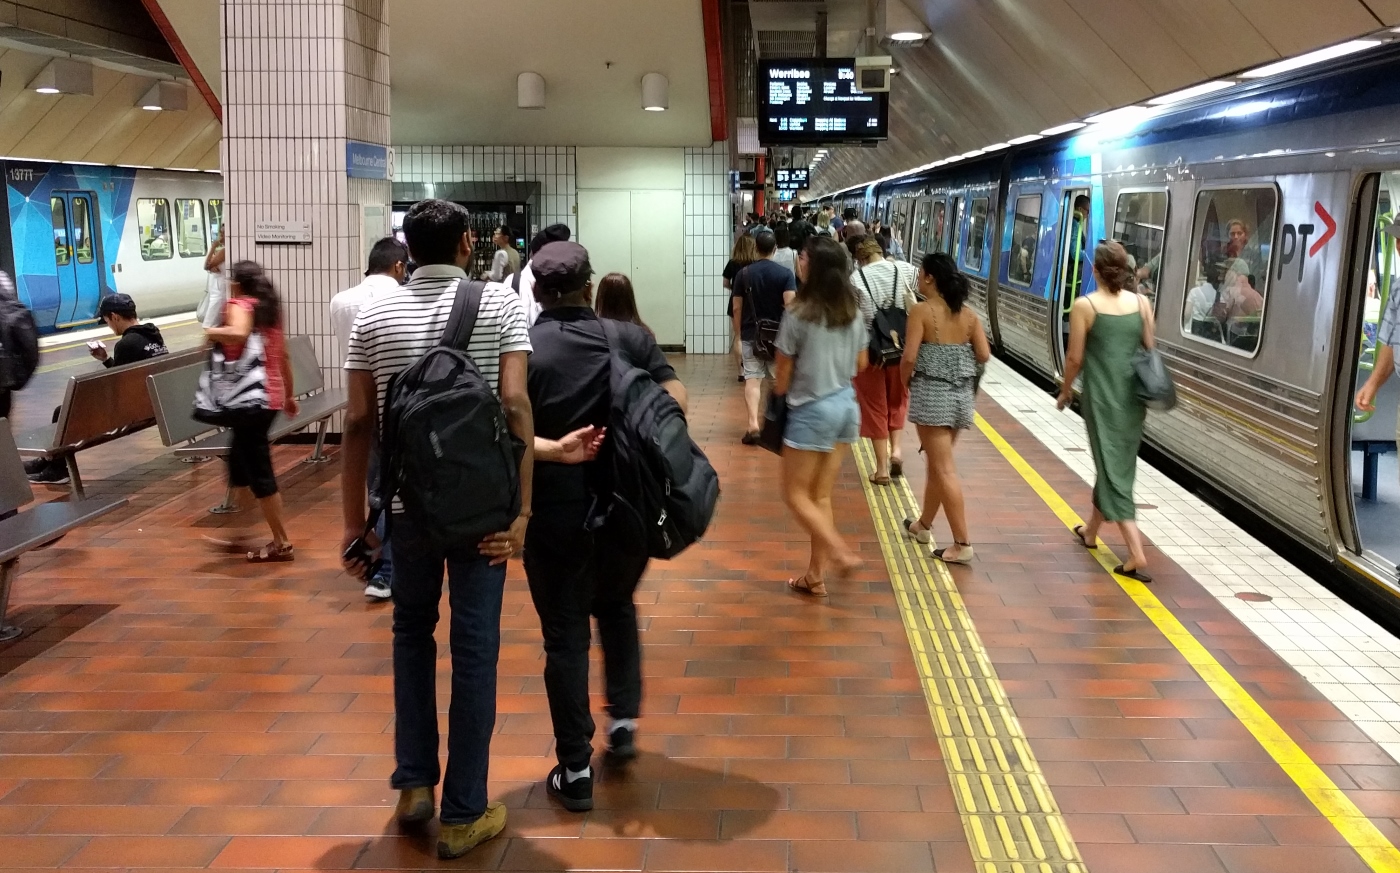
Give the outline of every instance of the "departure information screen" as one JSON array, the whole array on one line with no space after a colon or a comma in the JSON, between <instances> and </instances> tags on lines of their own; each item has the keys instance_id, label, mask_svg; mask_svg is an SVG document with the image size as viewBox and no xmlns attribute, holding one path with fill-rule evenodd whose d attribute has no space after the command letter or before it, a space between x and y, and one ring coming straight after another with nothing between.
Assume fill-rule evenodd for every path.
<instances>
[{"instance_id":1,"label":"departure information screen","mask_svg":"<svg viewBox=\"0 0 1400 873\"><path fill-rule=\"evenodd\" d=\"M853 59L806 59L762 60L758 69L759 137L762 145L798 145L876 141L888 138L888 93L863 93L855 89L855 67Z\"/></svg>"},{"instance_id":2,"label":"departure information screen","mask_svg":"<svg viewBox=\"0 0 1400 873\"><path fill-rule=\"evenodd\" d=\"M809 182L809 171L806 167L797 169L775 169L775 188L779 190L794 190L807 189Z\"/></svg>"}]
</instances>

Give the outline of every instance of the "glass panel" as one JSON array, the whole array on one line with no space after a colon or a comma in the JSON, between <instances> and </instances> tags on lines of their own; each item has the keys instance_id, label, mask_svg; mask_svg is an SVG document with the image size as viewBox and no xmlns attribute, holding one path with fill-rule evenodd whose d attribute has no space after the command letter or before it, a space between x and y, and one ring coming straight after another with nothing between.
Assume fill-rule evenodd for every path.
<instances>
[{"instance_id":1,"label":"glass panel","mask_svg":"<svg viewBox=\"0 0 1400 873\"><path fill-rule=\"evenodd\" d=\"M932 222L932 243L928 251L942 251L944 246L947 207L945 202L941 200L934 203Z\"/></svg>"},{"instance_id":2,"label":"glass panel","mask_svg":"<svg viewBox=\"0 0 1400 873\"><path fill-rule=\"evenodd\" d=\"M91 264L94 259L94 252L92 226L89 201L87 197L78 196L73 198L72 203L74 234L74 248L77 262L81 264Z\"/></svg>"},{"instance_id":3,"label":"glass panel","mask_svg":"<svg viewBox=\"0 0 1400 873\"><path fill-rule=\"evenodd\" d=\"M177 243L180 257L203 257L208 250L204 234L204 202L197 199L180 199L175 201L178 219L176 226Z\"/></svg>"},{"instance_id":4,"label":"glass panel","mask_svg":"<svg viewBox=\"0 0 1400 873\"><path fill-rule=\"evenodd\" d=\"M950 254L956 259L961 251L961 226L963 207L963 201L961 197L952 199L946 223L946 233L943 250Z\"/></svg>"},{"instance_id":5,"label":"glass panel","mask_svg":"<svg viewBox=\"0 0 1400 873\"><path fill-rule=\"evenodd\" d=\"M223 211L224 201L221 199L210 199L208 202L209 210L208 214L209 224L209 240L217 240L223 229Z\"/></svg>"},{"instance_id":6,"label":"glass panel","mask_svg":"<svg viewBox=\"0 0 1400 873\"><path fill-rule=\"evenodd\" d=\"M53 230L53 239L55 259L58 266L67 266L70 261L70 252L68 242L68 236L66 206L64 199L60 197L52 197L51 202L51 215Z\"/></svg>"},{"instance_id":7,"label":"glass panel","mask_svg":"<svg viewBox=\"0 0 1400 873\"><path fill-rule=\"evenodd\" d=\"M929 200L920 200L915 207L913 226L914 234L914 253L916 258L921 258L928 250Z\"/></svg>"},{"instance_id":8,"label":"glass panel","mask_svg":"<svg viewBox=\"0 0 1400 873\"><path fill-rule=\"evenodd\" d=\"M989 200L985 198L977 198L972 201L968 247L965 261L965 265L973 269L981 270L983 263L987 231Z\"/></svg>"},{"instance_id":9,"label":"glass panel","mask_svg":"<svg viewBox=\"0 0 1400 873\"><path fill-rule=\"evenodd\" d=\"M1041 195L1029 195L1016 198L1008 275L1011 282L1029 286L1033 278L1036 254L1039 241L1039 228L1042 204Z\"/></svg>"},{"instance_id":10,"label":"glass panel","mask_svg":"<svg viewBox=\"0 0 1400 873\"><path fill-rule=\"evenodd\" d=\"M1194 224L1192 265L1182 317L1182 333L1206 342L1223 345L1253 354L1259 345L1268 278L1268 271L1278 198L1274 187L1204 190L1198 196Z\"/></svg>"},{"instance_id":11,"label":"glass panel","mask_svg":"<svg viewBox=\"0 0 1400 873\"><path fill-rule=\"evenodd\" d=\"M908 242L909 217L911 203L907 200L899 200L892 203L890 227L893 239L897 240L901 249L907 252L909 247Z\"/></svg>"},{"instance_id":12,"label":"glass panel","mask_svg":"<svg viewBox=\"0 0 1400 873\"><path fill-rule=\"evenodd\" d=\"M1168 194L1164 192L1131 192L1121 194L1118 198L1112 237L1123 245L1136 272L1138 291L1152 300L1155 311L1161 258L1164 247L1168 213Z\"/></svg>"},{"instance_id":13,"label":"glass panel","mask_svg":"<svg viewBox=\"0 0 1400 873\"><path fill-rule=\"evenodd\" d=\"M171 258L173 253L170 242L169 205L166 199L137 199L138 236L143 260L161 260Z\"/></svg>"}]
</instances>

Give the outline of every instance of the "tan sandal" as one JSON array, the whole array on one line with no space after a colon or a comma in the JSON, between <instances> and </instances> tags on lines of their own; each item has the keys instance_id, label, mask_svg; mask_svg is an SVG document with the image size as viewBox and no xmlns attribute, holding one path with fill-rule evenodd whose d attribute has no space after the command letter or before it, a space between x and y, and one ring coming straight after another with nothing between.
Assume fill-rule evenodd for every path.
<instances>
[{"instance_id":1,"label":"tan sandal","mask_svg":"<svg viewBox=\"0 0 1400 873\"><path fill-rule=\"evenodd\" d=\"M795 592L818 598L824 598L830 596L823 581L813 584L805 574L803 576L789 579L787 583L789 589Z\"/></svg>"},{"instance_id":2,"label":"tan sandal","mask_svg":"<svg viewBox=\"0 0 1400 873\"><path fill-rule=\"evenodd\" d=\"M294 547L290 542L279 545L275 543L269 543L260 550L247 552L246 558L249 563L289 562L294 561Z\"/></svg>"}]
</instances>

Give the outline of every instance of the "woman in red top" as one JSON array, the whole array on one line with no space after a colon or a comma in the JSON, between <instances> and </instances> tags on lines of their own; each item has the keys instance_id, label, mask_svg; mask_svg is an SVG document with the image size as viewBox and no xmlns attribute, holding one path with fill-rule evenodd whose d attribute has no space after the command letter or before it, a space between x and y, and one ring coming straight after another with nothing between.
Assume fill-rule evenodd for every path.
<instances>
[{"instance_id":1,"label":"woman in red top","mask_svg":"<svg viewBox=\"0 0 1400 873\"><path fill-rule=\"evenodd\" d=\"M223 346L230 358L239 357L248 338L255 330L264 340L268 408L248 415L246 420L232 427L232 440L228 457L230 486L234 505L245 506L248 490L258 500L274 540L259 550L246 552L250 562L292 561L295 553L284 528L282 503L272 465L268 432L279 410L294 418L299 412L294 393L291 368L284 341L279 295L260 264L245 260L235 264L230 273L228 296L223 326L205 329L208 339Z\"/></svg>"}]
</instances>

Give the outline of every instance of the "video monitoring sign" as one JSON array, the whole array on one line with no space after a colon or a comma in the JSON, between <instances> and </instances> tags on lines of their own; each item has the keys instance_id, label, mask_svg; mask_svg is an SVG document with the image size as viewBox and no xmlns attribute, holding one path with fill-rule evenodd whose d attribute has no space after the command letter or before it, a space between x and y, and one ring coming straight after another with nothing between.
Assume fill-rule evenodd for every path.
<instances>
[{"instance_id":1,"label":"video monitoring sign","mask_svg":"<svg viewBox=\"0 0 1400 873\"><path fill-rule=\"evenodd\" d=\"M888 135L888 93L864 93L856 89L855 59L806 59L761 61L758 72L759 138L762 145L805 145L831 143L854 143L885 140Z\"/></svg>"},{"instance_id":2,"label":"video monitoring sign","mask_svg":"<svg viewBox=\"0 0 1400 873\"><path fill-rule=\"evenodd\" d=\"M809 170L805 168L799 169L775 169L775 188L780 191L787 190L793 191L805 189L809 186Z\"/></svg>"}]
</instances>

